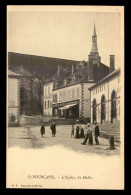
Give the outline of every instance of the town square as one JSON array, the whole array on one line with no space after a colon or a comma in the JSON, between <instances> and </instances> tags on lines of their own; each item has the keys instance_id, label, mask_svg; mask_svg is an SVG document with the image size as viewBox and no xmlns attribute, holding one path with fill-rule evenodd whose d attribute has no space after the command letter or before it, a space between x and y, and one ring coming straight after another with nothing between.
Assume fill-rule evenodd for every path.
<instances>
[{"instance_id":1,"label":"town square","mask_svg":"<svg viewBox=\"0 0 131 195\"><path fill-rule=\"evenodd\" d=\"M32 71L28 68L22 65L18 66L14 66L12 63L13 59L21 60L20 56L12 53L9 54L9 69L8 73L9 81L9 105L8 109L9 113L9 127L14 126L22 127L22 126L42 125L42 123L45 132L45 125L55 123L57 130L60 124L64 126L59 131L62 137L62 129L67 134L69 134L69 129L73 128L73 138L80 138L80 135L74 135L74 130L76 130L77 124L80 132L83 124L83 138L87 137L85 127L91 124L93 126L95 122L101 125L100 131L104 129L104 133L107 140L110 136L114 136L115 132L117 131L120 143L120 129L118 129L120 118L120 68L115 69L115 56L110 54L110 67L107 66L101 63L101 58L98 53L97 40L96 27L94 22L92 41L92 46L90 54L88 57L89 61L72 62L75 63L65 68L61 65L57 65L56 73L49 77L45 78L45 76L41 77L38 73ZM61 142L68 143L69 139L64 142L65 137L63 133L63 139L61 136ZM51 143L57 144L57 139L56 137L53 143L51 140ZM12 93L12 89L17 91ZM50 63L50 59L48 59L48 63ZM68 125L66 129L64 125ZM38 131L40 127L37 126ZM110 133L110 127L112 131ZM34 133L33 129L31 133Z\"/></svg>"},{"instance_id":2,"label":"town square","mask_svg":"<svg viewBox=\"0 0 131 195\"><path fill-rule=\"evenodd\" d=\"M40 126L20 127L10 127L9 130L9 137L8 139L9 147L20 147L24 149L26 148L29 149L33 148L34 149L43 149L54 145L63 146L77 152L81 152L86 154L91 153L102 155L119 155L120 153L120 143L118 130L116 131L115 138L119 138L118 139L115 143L115 149L113 150L109 150L109 136L107 137L106 138L107 134L105 135L103 131L103 135L99 138L100 144L101 145L95 145L95 140L92 141L94 141L94 145L90 145L88 144L84 146L81 145L81 142L85 139L75 139L73 136L71 139L71 125L60 125L56 127L56 135L54 139L54 136L53 138L51 133L50 126L46 126L45 129L45 134L43 138L41 137L40 130ZM110 133L112 134L112 130Z\"/></svg>"}]
</instances>

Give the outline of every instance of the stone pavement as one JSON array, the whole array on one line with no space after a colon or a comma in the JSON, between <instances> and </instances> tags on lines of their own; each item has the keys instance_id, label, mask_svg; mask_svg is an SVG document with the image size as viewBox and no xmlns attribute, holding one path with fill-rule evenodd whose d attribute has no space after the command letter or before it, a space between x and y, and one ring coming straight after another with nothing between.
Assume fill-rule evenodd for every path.
<instances>
[{"instance_id":1,"label":"stone pavement","mask_svg":"<svg viewBox=\"0 0 131 195\"><path fill-rule=\"evenodd\" d=\"M51 131L49 126L46 126L45 129L45 133L44 138L41 137L40 130L40 126L30 126L29 128L25 127L12 127L8 128L8 146L11 147L15 147L15 146L23 148L43 148L45 147L57 145L64 146L77 152L78 151L80 151L89 154L87 153L92 153L104 155L116 155L120 154L120 143L115 143L115 150L110 150L106 149L109 147L109 140L104 138L100 137L99 138L100 145L81 145L81 144L83 141L83 139L79 139L71 138L71 125L63 125L65 126L60 125L56 127L56 137L52 137Z\"/></svg>"}]
</instances>

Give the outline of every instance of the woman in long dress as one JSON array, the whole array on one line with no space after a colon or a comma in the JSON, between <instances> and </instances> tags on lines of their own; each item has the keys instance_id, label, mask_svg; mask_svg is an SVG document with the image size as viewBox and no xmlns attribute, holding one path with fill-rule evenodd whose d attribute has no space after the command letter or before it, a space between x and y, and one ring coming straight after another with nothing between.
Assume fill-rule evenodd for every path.
<instances>
[{"instance_id":1,"label":"woman in long dress","mask_svg":"<svg viewBox=\"0 0 131 195\"><path fill-rule=\"evenodd\" d=\"M80 133L79 137L81 138L85 138L84 133L84 128L85 128L84 124L80 124Z\"/></svg>"}]
</instances>

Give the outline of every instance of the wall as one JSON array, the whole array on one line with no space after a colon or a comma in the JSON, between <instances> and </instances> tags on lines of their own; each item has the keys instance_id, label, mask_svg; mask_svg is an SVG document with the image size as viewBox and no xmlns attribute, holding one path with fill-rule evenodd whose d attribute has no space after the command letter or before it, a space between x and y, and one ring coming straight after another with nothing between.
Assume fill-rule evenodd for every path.
<instances>
[{"instance_id":1,"label":"wall","mask_svg":"<svg viewBox=\"0 0 131 195\"><path fill-rule=\"evenodd\" d=\"M53 101L53 104L67 102L75 100L80 100L79 109L79 114L81 114L81 108L82 110L81 105L81 84L78 84L74 85L63 88L56 90L53 91L53 95L57 95L57 101Z\"/></svg>"},{"instance_id":2,"label":"wall","mask_svg":"<svg viewBox=\"0 0 131 195\"><path fill-rule=\"evenodd\" d=\"M44 116L52 116L52 108L53 94L53 90L52 92L53 86L53 82L51 82L49 83L44 85L43 88L44 88L43 93L43 110ZM46 101L46 106L45 104ZM49 101L49 106L48 104Z\"/></svg>"},{"instance_id":3,"label":"wall","mask_svg":"<svg viewBox=\"0 0 131 195\"><path fill-rule=\"evenodd\" d=\"M79 84L75 85L74 85L63 88L56 90L53 91L53 94L57 94L57 101L58 99L57 103L66 102L79 99L81 98L81 92L80 94L81 90L81 85ZM72 95L73 93L74 90L74 95ZM55 103L54 101L53 103Z\"/></svg>"},{"instance_id":4,"label":"wall","mask_svg":"<svg viewBox=\"0 0 131 195\"><path fill-rule=\"evenodd\" d=\"M38 117L34 116L35 117L22 115L19 117L19 124L20 126L33 125L38 125L42 124L42 119L41 115L36 116Z\"/></svg>"},{"instance_id":5,"label":"wall","mask_svg":"<svg viewBox=\"0 0 131 195\"><path fill-rule=\"evenodd\" d=\"M15 118L14 122L17 123L18 123L19 110L20 102L20 96L19 92L20 94L19 87L19 79L14 77L14 78L12 77L8 77L8 119L10 122L11 118L9 117L14 116L15 116Z\"/></svg>"},{"instance_id":6,"label":"wall","mask_svg":"<svg viewBox=\"0 0 131 195\"><path fill-rule=\"evenodd\" d=\"M105 97L106 102L105 107L106 112L105 117L105 121L106 123L111 122L111 97L113 90L115 90L117 94L117 98L116 102L117 106L117 119L115 120L119 121L120 119L120 75L118 75L106 82L104 82L98 86L91 90L91 123L93 123L93 106L92 108L94 98L96 99L97 109L96 108L97 116L97 122L100 123L101 123L101 100L103 94Z\"/></svg>"},{"instance_id":7,"label":"wall","mask_svg":"<svg viewBox=\"0 0 131 195\"><path fill-rule=\"evenodd\" d=\"M95 84L93 83L83 83L83 100L82 98L83 105L82 103L83 107L83 110L82 108L83 112L83 117L88 118L90 118L90 91L87 89L93 85Z\"/></svg>"},{"instance_id":8,"label":"wall","mask_svg":"<svg viewBox=\"0 0 131 195\"><path fill-rule=\"evenodd\" d=\"M117 108L117 114L116 112L117 116L117 120L120 120L120 76L115 77L113 80L112 79L109 83L109 100L111 100L112 91L115 90L117 95L117 102L116 100ZM111 121L111 110L110 108L108 115L109 113L109 121ZM111 101L109 101L109 106L111 109Z\"/></svg>"},{"instance_id":9,"label":"wall","mask_svg":"<svg viewBox=\"0 0 131 195\"><path fill-rule=\"evenodd\" d=\"M103 84L97 87L92 91L91 92L91 102L93 105L93 100L96 99L97 109L97 115L96 113L97 117L97 122L99 122L100 124L101 120L101 99L103 95L105 96L105 100L108 101L109 97L108 99L108 83L103 83ZM107 121L108 120L108 116L107 115L105 116L106 118L105 120ZM107 112L107 108L108 110L107 106L107 102L106 105L106 114ZM94 112L91 112L91 118L93 113Z\"/></svg>"}]
</instances>

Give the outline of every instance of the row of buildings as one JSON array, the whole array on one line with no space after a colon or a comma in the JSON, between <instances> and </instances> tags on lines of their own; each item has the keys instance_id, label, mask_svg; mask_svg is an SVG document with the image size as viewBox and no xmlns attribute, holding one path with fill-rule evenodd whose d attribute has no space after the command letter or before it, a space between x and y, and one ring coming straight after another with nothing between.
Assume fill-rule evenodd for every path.
<instances>
[{"instance_id":1,"label":"row of buildings","mask_svg":"<svg viewBox=\"0 0 131 195\"><path fill-rule=\"evenodd\" d=\"M120 117L120 69L115 70L115 56L110 54L110 67L102 63L98 52L97 41L96 28L95 30L95 23L92 38L92 46L90 54L88 56L88 61L84 61L76 62L72 63L72 65L65 67L60 64L58 64L56 73L55 73L47 79L43 79L37 74L31 71L24 66L20 66L9 71L8 72L8 93L9 121L13 120L18 122L18 116L22 114L29 115L41 114L45 117L56 118L54 119L74 118L72 119L82 118L87 121L93 123L94 123L95 119L98 123L113 123L119 121ZM15 109L17 108L18 111L13 112L13 104ZM14 101L13 99L17 100L15 104L10 103ZM16 86L14 88L12 92L12 86ZM28 113L30 109L32 112ZM17 94L16 96L13 94Z\"/></svg>"}]
</instances>

